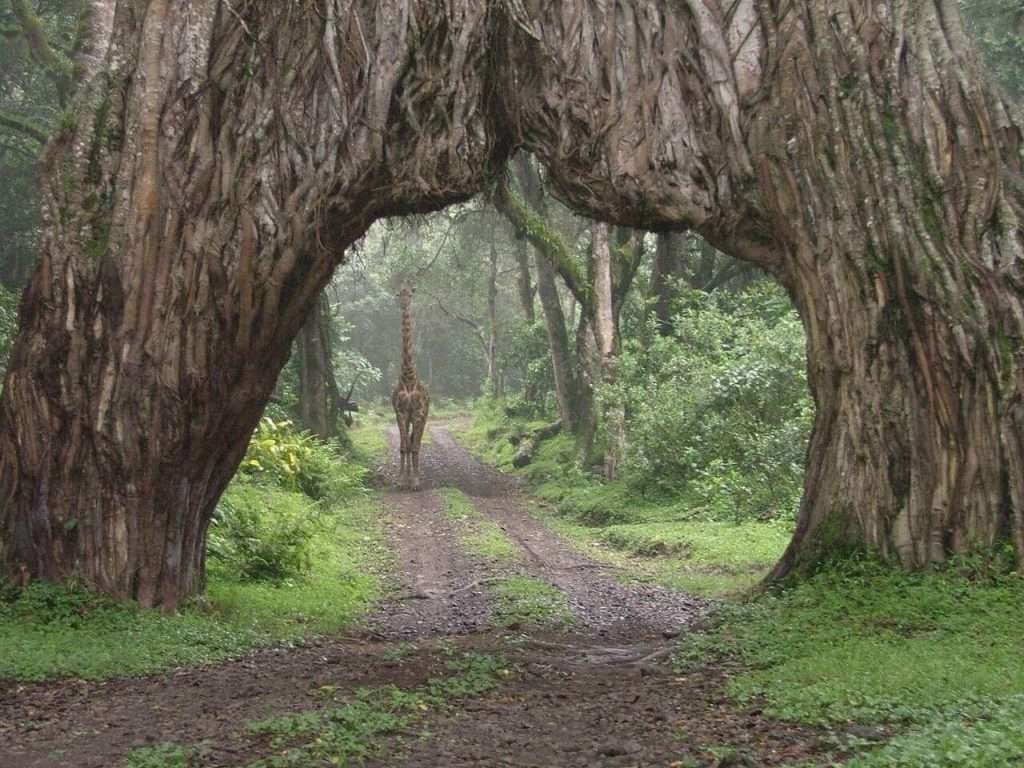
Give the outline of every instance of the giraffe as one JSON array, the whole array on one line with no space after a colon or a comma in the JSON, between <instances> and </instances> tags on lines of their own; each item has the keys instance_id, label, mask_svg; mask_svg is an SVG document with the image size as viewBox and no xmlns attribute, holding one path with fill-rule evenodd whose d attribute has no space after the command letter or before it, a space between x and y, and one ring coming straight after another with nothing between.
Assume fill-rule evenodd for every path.
<instances>
[{"instance_id":1,"label":"giraffe","mask_svg":"<svg viewBox=\"0 0 1024 768\"><path fill-rule=\"evenodd\" d=\"M400 379L392 394L392 403L396 416L400 438L400 466L399 487L404 488L411 486L413 490L418 490L420 485L419 466L419 452L429 408L429 396L427 388L417 375L413 355L411 306L412 290L404 286L398 295L401 312L402 346L402 365Z\"/></svg>"}]
</instances>

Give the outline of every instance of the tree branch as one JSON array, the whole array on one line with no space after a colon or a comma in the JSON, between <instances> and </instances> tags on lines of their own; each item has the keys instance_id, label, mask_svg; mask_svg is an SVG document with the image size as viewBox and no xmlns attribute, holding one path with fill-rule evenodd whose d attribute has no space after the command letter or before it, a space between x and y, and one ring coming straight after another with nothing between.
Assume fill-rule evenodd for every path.
<instances>
[{"instance_id":1,"label":"tree branch","mask_svg":"<svg viewBox=\"0 0 1024 768\"><path fill-rule=\"evenodd\" d=\"M453 310L448 309L439 297L421 288L420 290L434 301L443 314L450 318L462 323L472 329L486 354L488 347L488 341L482 325L468 317L464 316Z\"/></svg>"},{"instance_id":2,"label":"tree branch","mask_svg":"<svg viewBox=\"0 0 1024 768\"><path fill-rule=\"evenodd\" d=\"M6 128L15 131L24 136L28 137L42 145L46 143L48 139L48 134L44 127L26 118L0 110L0 127Z\"/></svg>"},{"instance_id":3,"label":"tree branch","mask_svg":"<svg viewBox=\"0 0 1024 768\"><path fill-rule=\"evenodd\" d=\"M537 213L511 190L506 180L502 179L496 187L493 199L496 209L505 216L520 236L525 237L537 250L557 271L574 297L588 313L592 303L589 282L582 272L578 262L561 236L555 232L545 219Z\"/></svg>"},{"instance_id":4,"label":"tree branch","mask_svg":"<svg viewBox=\"0 0 1024 768\"><path fill-rule=\"evenodd\" d=\"M26 0L10 0L11 8L20 25L28 45L31 57L43 68L55 85L61 106L65 106L70 92L72 77L72 65L66 58L55 51L48 39L42 23Z\"/></svg>"}]
</instances>

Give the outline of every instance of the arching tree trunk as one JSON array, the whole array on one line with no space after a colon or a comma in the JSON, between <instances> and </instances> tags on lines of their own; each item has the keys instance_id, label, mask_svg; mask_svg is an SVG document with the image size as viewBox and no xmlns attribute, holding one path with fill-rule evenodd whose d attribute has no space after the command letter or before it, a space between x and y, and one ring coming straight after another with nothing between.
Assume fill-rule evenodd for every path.
<instances>
[{"instance_id":1,"label":"arching tree trunk","mask_svg":"<svg viewBox=\"0 0 1024 768\"><path fill-rule=\"evenodd\" d=\"M18 579L79 577L111 595L171 609L200 585L206 529L216 501L236 469L295 335L346 249L377 216L435 207L466 198L504 161L509 149L490 140L504 135L482 122L493 118L489 62L501 47L485 33L486 7L468 0L432 10L459 20L430 34L435 47L408 33L410 4L323 2L315 10L305 4L202 0L93 0L72 116L46 153L43 196L45 228L39 265L28 287L0 406L0 556L3 570Z\"/></svg>"},{"instance_id":2,"label":"arching tree trunk","mask_svg":"<svg viewBox=\"0 0 1024 768\"><path fill-rule=\"evenodd\" d=\"M1010 123L1001 103L980 81L953 3L908 4L887 18L883 5L863 11L850 2L848 14L819 3L787 24L787 32L803 39L780 52L780 82L765 108L789 111L800 122L788 129L763 122L752 131L752 145L778 148L761 154L759 173L780 237L787 242L782 270L807 327L809 374L818 412L808 457L806 489L795 539L775 572L778 577L849 548L869 547L912 569L943 561L952 554L988 549L1013 530L1024 569L1024 442L1024 351L1024 267L1020 226L1020 131ZM829 29L826 40L813 38L811 29Z\"/></svg>"},{"instance_id":3,"label":"arching tree trunk","mask_svg":"<svg viewBox=\"0 0 1024 768\"><path fill-rule=\"evenodd\" d=\"M46 154L43 190L44 222L40 261L27 290L0 409L0 564L17 579L81 577L109 593L171 608L199 585L209 515L241 457L291 341L345 249L379 216L431 210L468 197L495 175L518 144L538 155L565 201L602 219L643 229L694 228L719 249L767 268L791 290L808 332L809 379L818 408L796 536L776 577L851 547L869 547L914 568L1014 535L1024 564L1024 254L1021 235L1020 130L980 75L952 0L895 3L881 0L682 0L670 3L437 0L317 0L311 3L198 0L92 0L72 112Z\"/></svg>"},{"instance_id":4,"label":"arching tree trunk","mask_svg":"<svg viewBox=\"0 0 1024 768\"><path fill-rule=\"evenodd\" d=\"M997 95L982 81L954 3L944 0L910 3L811 0L783 5L745 1L730 4L690 0L673 7L618 3L608 9L544 6L531 29L542 54L518 60L517 82L541 83L537 90L523 89L521 124L533 126L526 145L541 157L562 197L612 220L653 228L667 221L692 225L719 249L766 267L788 286L808 331L809 381L818 407L796 537L773 575L777 578L851 548L869 548L914 569L975 548L989 548L1011 530L1024 556L1024 394L1020 158L1020 132ZM630 44L608 57L582 55L570 42L583 28ZM560 141L587 114L595 126L613 126L602 143ZM676 58L679 49L700 53Z\"/></svg>"}]
</instances>

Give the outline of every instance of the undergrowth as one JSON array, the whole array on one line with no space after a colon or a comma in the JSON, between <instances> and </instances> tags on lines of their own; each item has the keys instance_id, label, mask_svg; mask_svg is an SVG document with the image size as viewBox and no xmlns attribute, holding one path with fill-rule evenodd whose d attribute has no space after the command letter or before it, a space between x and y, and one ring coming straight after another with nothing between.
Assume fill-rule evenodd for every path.
<instances>
[{"instance_id":1,"label":"undergrowth","mask_svg":"<svg viewBox=\"0 0 1024 768\"><path fill-rule=\"evenodd\" d=\"M791 535L791 523L787 518L766 520L722 518L713 510L694 508L690 499L670 491L639 486L626 479L606 483L578 468L575 444L570 436L560 435L542 442L531 464L518 470L511 465L515 450L508 437L535 428L539 423L526 423L509 418L496 405L479 404L471 425L453 431L479 458L525 479L533 495L544 504L541 514L550 525L588 551L591 556L625 566L628 573L690 592L715 596L739 593L756 584L781 555Z\"/></svg>"},{"instance_id":2,"label":"undergrowth","mask_svg":"<svg viewBox=\"0 0 1024 768\"><path fill-rule=\"evenodd\" d=\"M468 497L456 488L444 488L436 491L444 502L446 515L452 522L461 546L474 555L499 562L514 562L520 559L520 552L515 543L504 533L499 525L478 511Z\"/></svg>"},{"instance_id":3,"label":"undergrowth","mask_svg":"<svg viewBox=\"0 0 1024 768\"><path fill-rule=\"evenodd\" d=\"M470 654L450 660L447 666L448 675L431 678L425 685L409 692L392 685L359 690L352 700L338 707L292 714L251 723L248 728L254 736L262 737L275 754L249 764L249 768L296 768L314 765L344 765L365 760L379 751L383 737L408 728L428 713L448 710L459 701L481 695L492 689L511 672L500 658L480 654Z\"/></svg>"},{"instance_id":4,"label":"undergrowth","mask_svg":"<svg viewBox=\"0 0 1024 768\"><path fill-rule=\"evenodd\" d=\"M361 484L367 471L334 449L290 431L280 422L257 433L244 468L225 494L210 529L206 593L183 606L176 616L101 597L74 583L58 586L41 583L0 593L0 678L31 680L70 676L93 679L153 672L173 666L201 664L236 655L257 646L294 641L306 636L340 631L364 613L380 593L377 577L384 555L379 499Z\"/></svg>"},{"instance_id":5,"label":"undergrowth","mask_svg":"<svg viewBox=\"0 0 1024 768\"><path fill-rule=\"evenodd\" d=\"M1024 582L1018 575L969 563L935 573L905 574L869 560L833 562L828 569L785 591L766 594L751 602L726 606L719 615L720 624L706 633L688 635L680 646L676 661L682 667L707 664L709 659L736 660L744 671L729 678L727 693L739 701L756 702L770 715L781 719L834 727L856 722L885 724L900 734L887 745L859 756L851 765L872 768L879 766L1018 766L1024 758L1024 743L1019 730L1019 718L1024 706L1024 656L1020 653L1024 630Z\"/></svg>"},{"instance_id":6,"label":"undergrowth","mask_svg":"<svg viewBox=\"0 0 1024 768\"><path fill-rule=\"evenodd\" d=\"M546 624L567 627L572 623L573 618L564 593L544 581L526 575L514 575L502 579L493 585L489 590L495 599L494 618L498 626L511 627L526 625Z\"/></svg>"}]
</instances>

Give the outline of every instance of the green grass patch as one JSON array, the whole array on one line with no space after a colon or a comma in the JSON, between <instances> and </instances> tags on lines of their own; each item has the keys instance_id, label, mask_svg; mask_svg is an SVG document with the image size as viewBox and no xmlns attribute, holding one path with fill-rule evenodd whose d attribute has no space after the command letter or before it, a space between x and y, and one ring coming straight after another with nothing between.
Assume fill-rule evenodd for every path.
<instances>
[{"instance_id":1,"label":"green grass patch","mask_svg":"<svg viewBox=\"0 0 1024 768\"><path fill-rule=\"evenodd\" d=\"M691 564L739 570L763 569L775 564L791 538L791 531L787 525L748 522L737 524L715 521L695 521L629 524L608 526L602 530L601 539L611 546L637 556L677 555Z\"/></svg>"},{"instance_id":2,"label":"green grass patch","mask_svg":"<svg viewBox=\"0 0 1024 768\"><path fill-rule=\"evenodd\" d=\"M0 677L30 680L69 676L92 679L149 673L176 666L206 663L236 655L254 647L295 640L304 636L340 631L367 610L379 592L374 572L383 563L378 499L363 495L336 507L330 514L325 514L312 543L315 552L310 573L304 579L277 583L236 581L212 569L206 596L186 606L178 615L168 616L130 604L119 604L76 587L34 584L0 602Z\"/></svg>"},{"instance_id":3,"label":"green grass patch","mask_svg":"<svg viewBox=\"0 0 1024 768\"><path fill-rule=\"evenodd\" d=\"M783 521L729 521L709 517L684 496L632 485L626 479L608 483L579 470L574 442L569 435L558 435L542 443L529 466L515 470L510 463L515 451L508 439L512 433L534 428L543 422L524 424L507 419L495 406L477 408L473 423L454 431L458 438L483 460L526 479L534 496L546 504L537 516L596 559L621 567L626 578L650 580L679 590L714 597L726 597L745 592L759 583L787 546L791 533L791 524Z\"/></svg>"},{"instance_id":4,"label":"green grass patch","mask_svg":"<svg viewBox=\"0 0 1024 768\"><path fill-rule=\"evenodd\" d=\"M348 430L346 434L352 446L351 450L354 459L364 466L373 469L386 460L389 449L386 432L389 423L382 413L370 412L365 415L360 416L354 426Z\"/></svg>"},{"instance_id":5,"label":"green grass patch","mask_svg":"<svg viewBox=\"0 0 1024 768\"><path fill-rule=\"evenodd\" d=\"M517 562L520 558L520 551L516 544L504 533L499 525L486 517L475 508L471 500L459 490L454 488L443 488L436 492L444 501L446 516L453 522L460 544L469 552L488 559L505 562Z\"/></svg>"},{"instance_id":6,"label":"green grass patch","mask_svg":"<svg viewBox=\"0 0 1024 768\"><path fill-rule=\"evenodd\" d=\"M345 765L367 759L379 751L382 738L397 731L406 729L429 712L447 710L457 701L482 695L497 686L510 672L501 659L481 654L469 654L448 662L448 675L433 678L417 690L407 691L391 686L359 690L352 701L338 707L289 715L251 723L248 728L252 734L264 737L277 754L249 764L251 768L297 768L312 765Z\"/></svg>"},{"instance_id":7,"label":"green grass patch","mask_svg":"<svg viewBox=\"0 0 1024 768\"><path fill-rule=\"evenodd\" d=\"M889 744L856 757L847 764L848 768L962 768L968 766L983 768L1018 768L1024 764L1024 728L1020 727L1024 719L1024 695L1017 695L994 705L968 707L963 710L947 712L938 720L894 738Z\"/></svg>"},{"instance_id":8,"label":"green grass patch","mask_svg":"<svg viewBox=\"0 0 1024 768\"><path fill-rule=\"evenodd\" d=\"M280 583L236 581L221 573L211 580L206 593L214 616L233 625L249 628L278 642L296 639L311 634L325 634L340 631L364 614L379 595L378 573L385 569L387 557L382 543L380 501L376 495L349 500L321 519L314 538L310 572L303 578Z\"/></svg>"},{"instance_id":9,"label":"green grass patch","mask_svg":"<svg viewBox=\"0 0 1024 768\"><path fill-rule=\"evenodd\" d=\"M722 655L739 660L749 671L731 677L726 689L735 699L762 701L766 713L780 719L825 725L855 722L893 724L905 734L877 754L863 757L860 766L947 765L1010 765L995 758L924 760L902 756L949 750L949 755L988 755L992 748L1019 760L1020 737L1001 726L1019 712L1024 691L1024 612L1024 581L1014 575L971 578L956 572L905 574L872 562L840 563L786 591L724 609L720 626L705 634L688 636L680 646L678 660L682 665L705 664L709 656Z\"/></svg>"},{"instance_id":10,"label":"green grass patch","mask_svg":"<svg viewBox=\"0 0 1024 768\"><path fill-rule=\"evenodd\" d=\"M186 747L171 743L164 743L148 747L134 749L125 756L122 765L126 768L190 768L192 751Z\"/></svg>"},{"instance_id":11,"label":"green grass patch","mask_svg":"<svg viewBox=\"0 0 1024 768\"><path fill-rule=\"evenodd\" d=\"M503 579L490 587L490 591L495 598L494 618L500 626L551 624L566 626L572 623L572 615L564 594L553 586L533 577L521 575L515 575Z\"/></svg>"}]
</instances>

